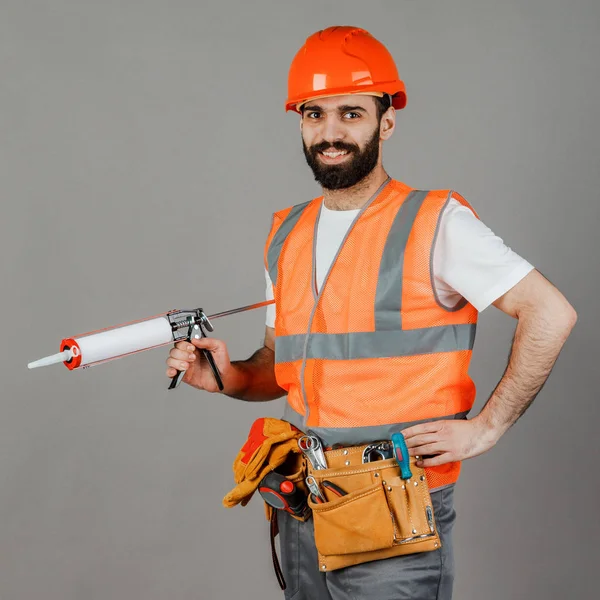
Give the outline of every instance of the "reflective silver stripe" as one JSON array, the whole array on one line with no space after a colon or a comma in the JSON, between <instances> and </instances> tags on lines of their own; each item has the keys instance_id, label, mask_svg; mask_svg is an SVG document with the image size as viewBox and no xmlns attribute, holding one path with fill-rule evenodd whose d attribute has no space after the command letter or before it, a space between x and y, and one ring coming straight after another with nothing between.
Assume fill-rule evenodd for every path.
<instances>
[{"instance_id":1,"label":"reflective silver stripe","mask_svg":"<svg viewBox=\"0 0 600 600\"><path fill-rule=\"evenodd\" d=\"M358 445L380 440L389 440L392 433L402 430L414 425L441 420L466 419L469 411L465 411L457 414L414 421L383 425L355 427L356 428L335 428L307 427L303 422L303 417L299 414L286 402L283 419L295 426L302 431L306 432L308 429L318 435L326 446L333 446L334 444L351 445Z\"/></svg>"},{"instance_id":2,"label":"reflective silver stripe","mask_svg":"<svg viewBox=\"0 0 600 600\"><path fill-rule=\"evenodd\" d=\"M297 205L292 208L275 234L267 252L267 263L270 278L274 286L276 285L278 272L278 261L282 247L289 234L300 218L305 209L311 201L310 201Z\"/></svg>"},{"instance_id":3,"label":"reflective silver stripe","mask_svg":"<svg viewBox=\"0 0 600 600\"><path fill-rule=\"evenodd\" d=\"M353 332L345 334L333 334L311 333L306 350L306 358L337 360L372 358L381 358L469 350L473 348L476 329L476 324L461 324L409 330L361 332ZM295 361L303 358L303 350L306 334L297 334L286 336L277 336L275 340L275 362L279 363Z\"/></svg>"},{"instance_id":4,"label":"reflective silver stripe","mask_svg":"<svg viewBox=\"0 0 600 600\"><path fill-rule=\"evenodd\" d=\"M413 190L401 204L388 234L381 260L379 270L375 302L375 330L393 330L402 328L401 307L404 261L404 255L408 239L417 214L429 191Z\"/></svg>"},{"instance_id":5,"label":"reflective silver stripe","mask_svg":"<svg viewBox=\"0 0 600 600\"><path fill-rule=\"evenodd\" d=\"M274 359L276 364L279 363L294 362L292 361L303 359L304 355L304 346L306 337L306 334L294 334L296 335L280 336L275 336L275 355Z\"/></svg>"}]
</instances>

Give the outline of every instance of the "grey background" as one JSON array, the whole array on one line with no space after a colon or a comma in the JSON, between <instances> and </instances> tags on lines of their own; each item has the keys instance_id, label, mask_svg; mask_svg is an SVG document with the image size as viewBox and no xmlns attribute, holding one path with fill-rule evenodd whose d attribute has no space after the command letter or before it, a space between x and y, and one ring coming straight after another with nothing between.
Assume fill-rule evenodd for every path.
<instances>
[{"instance_id":1,"label":"grey background","mask_svg":"<svg viewBox=\"0 0 600 600\"><path fill-rule=\"evenodd\" d=\"M1 351L0 474L0 598L4 600L281 598L271 566L267 530L260 501L227 511L220 503L233 484L231 464L255 417L281 414L283 401L254 405L183 387L167 393L163 348L83 371L69 372L61 365L28 372L26 362L56 352L63 337L154 315L178 307L203 306L209 314L264 299L262 252L272 212L320 194L302 155L296 115L283 113L289 62L310 32L336 23L364 26L391 49L407 86L408 104L384 153L384 164L394 177L420 188L454 187L470 200L485 222L556 284L579 311L579 321L543 391L525 417L488 454L466 462L457 494L455 597L463 600L592 598L597 596L598 481L597 401L599 162L600 4L595 0L318 2L64 1L0 1L0 171L2 210L0 225L3 338ZM477 412L504 371L515 322L492 307L482 313L471 371L478 388ZM215 336L227 341L233 359L247 358L263 341L265 308L217 321Z\"/></svg>"}]
</instances>

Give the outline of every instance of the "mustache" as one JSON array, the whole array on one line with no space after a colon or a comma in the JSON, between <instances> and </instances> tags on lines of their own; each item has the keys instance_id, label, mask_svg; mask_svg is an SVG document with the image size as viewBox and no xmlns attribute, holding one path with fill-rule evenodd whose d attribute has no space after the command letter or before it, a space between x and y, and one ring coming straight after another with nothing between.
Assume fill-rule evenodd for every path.
<instances>
[{"instance_id":1,"label":"mustache","mask_svg":"<svg viewBox=\"0 0 600 600\"><path fill-rule=\"evenodd\" d=\"M313 154L327 150L334 149L334 150L352 152L358 150L358 147L355 145L349 144L342 142L328 142L324 141L317 144L311 146L310 149Z\"/></svg>"}]
</instances>

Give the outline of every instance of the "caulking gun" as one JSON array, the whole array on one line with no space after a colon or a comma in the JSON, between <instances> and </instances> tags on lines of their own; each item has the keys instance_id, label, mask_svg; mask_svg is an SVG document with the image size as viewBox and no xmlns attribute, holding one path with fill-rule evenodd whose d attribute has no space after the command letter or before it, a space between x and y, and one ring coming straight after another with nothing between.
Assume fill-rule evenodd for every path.
<instances>
[{"instance_id":1,"label":"caulking gun","mask_svg":"<svg viewBox=\"0 0 600 600\"><path fill-rule=\"evenodd\" d=\"M174 343L183 340L189 341L207 336L204 330L213 331L211 320L273 304L276 300L269 300L207 316L202 308L192 309L177 309L148 318L73 336L62 340L59 353L38 360L27 364L30 369L63 362L69 370L83 369L132 354ZM223 391L223 384L217 367L210 351L202 349L215 377L219 389ZM172 379L169 389L177 388L186 371L179 371Z\"/></svg>"}]
</instances>

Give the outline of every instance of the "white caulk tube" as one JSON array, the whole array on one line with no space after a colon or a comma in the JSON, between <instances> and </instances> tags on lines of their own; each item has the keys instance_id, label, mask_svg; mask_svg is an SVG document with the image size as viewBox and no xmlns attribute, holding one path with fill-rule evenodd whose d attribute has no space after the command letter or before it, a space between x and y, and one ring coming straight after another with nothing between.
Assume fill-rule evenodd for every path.
<instances>
[{"instance_id":1,"label":"white caulk tube","mask_svg":"<svg viewBox=\"0 0 600 600\"><path fill-rule=\"evenodd\" d=\"M62 361L70 370L93 365L137 352L172 343L174 339L172 327L167 317L161 316L155 318L117 327L63 339L61 343L61 352L27 364L30 369L58 363Z\"/></svg>"},{"instance_id":2,"label":"white caulk tube","mask_svg":"<svg viewBox=\"0 0 600 600\"><path fill-rule=\"evenodd\" d=\"M219 313L206 317L201 309L183 310L175 310L142 320L74 336L62 340L59 353L28 363L30 369L62 362L71 370L83 367L93 366L107 361L172 343L188 337L186 332L201 314L205 320L218 318L273 304L276 300L269 300Z\"/></svg>"}]
</instances>

